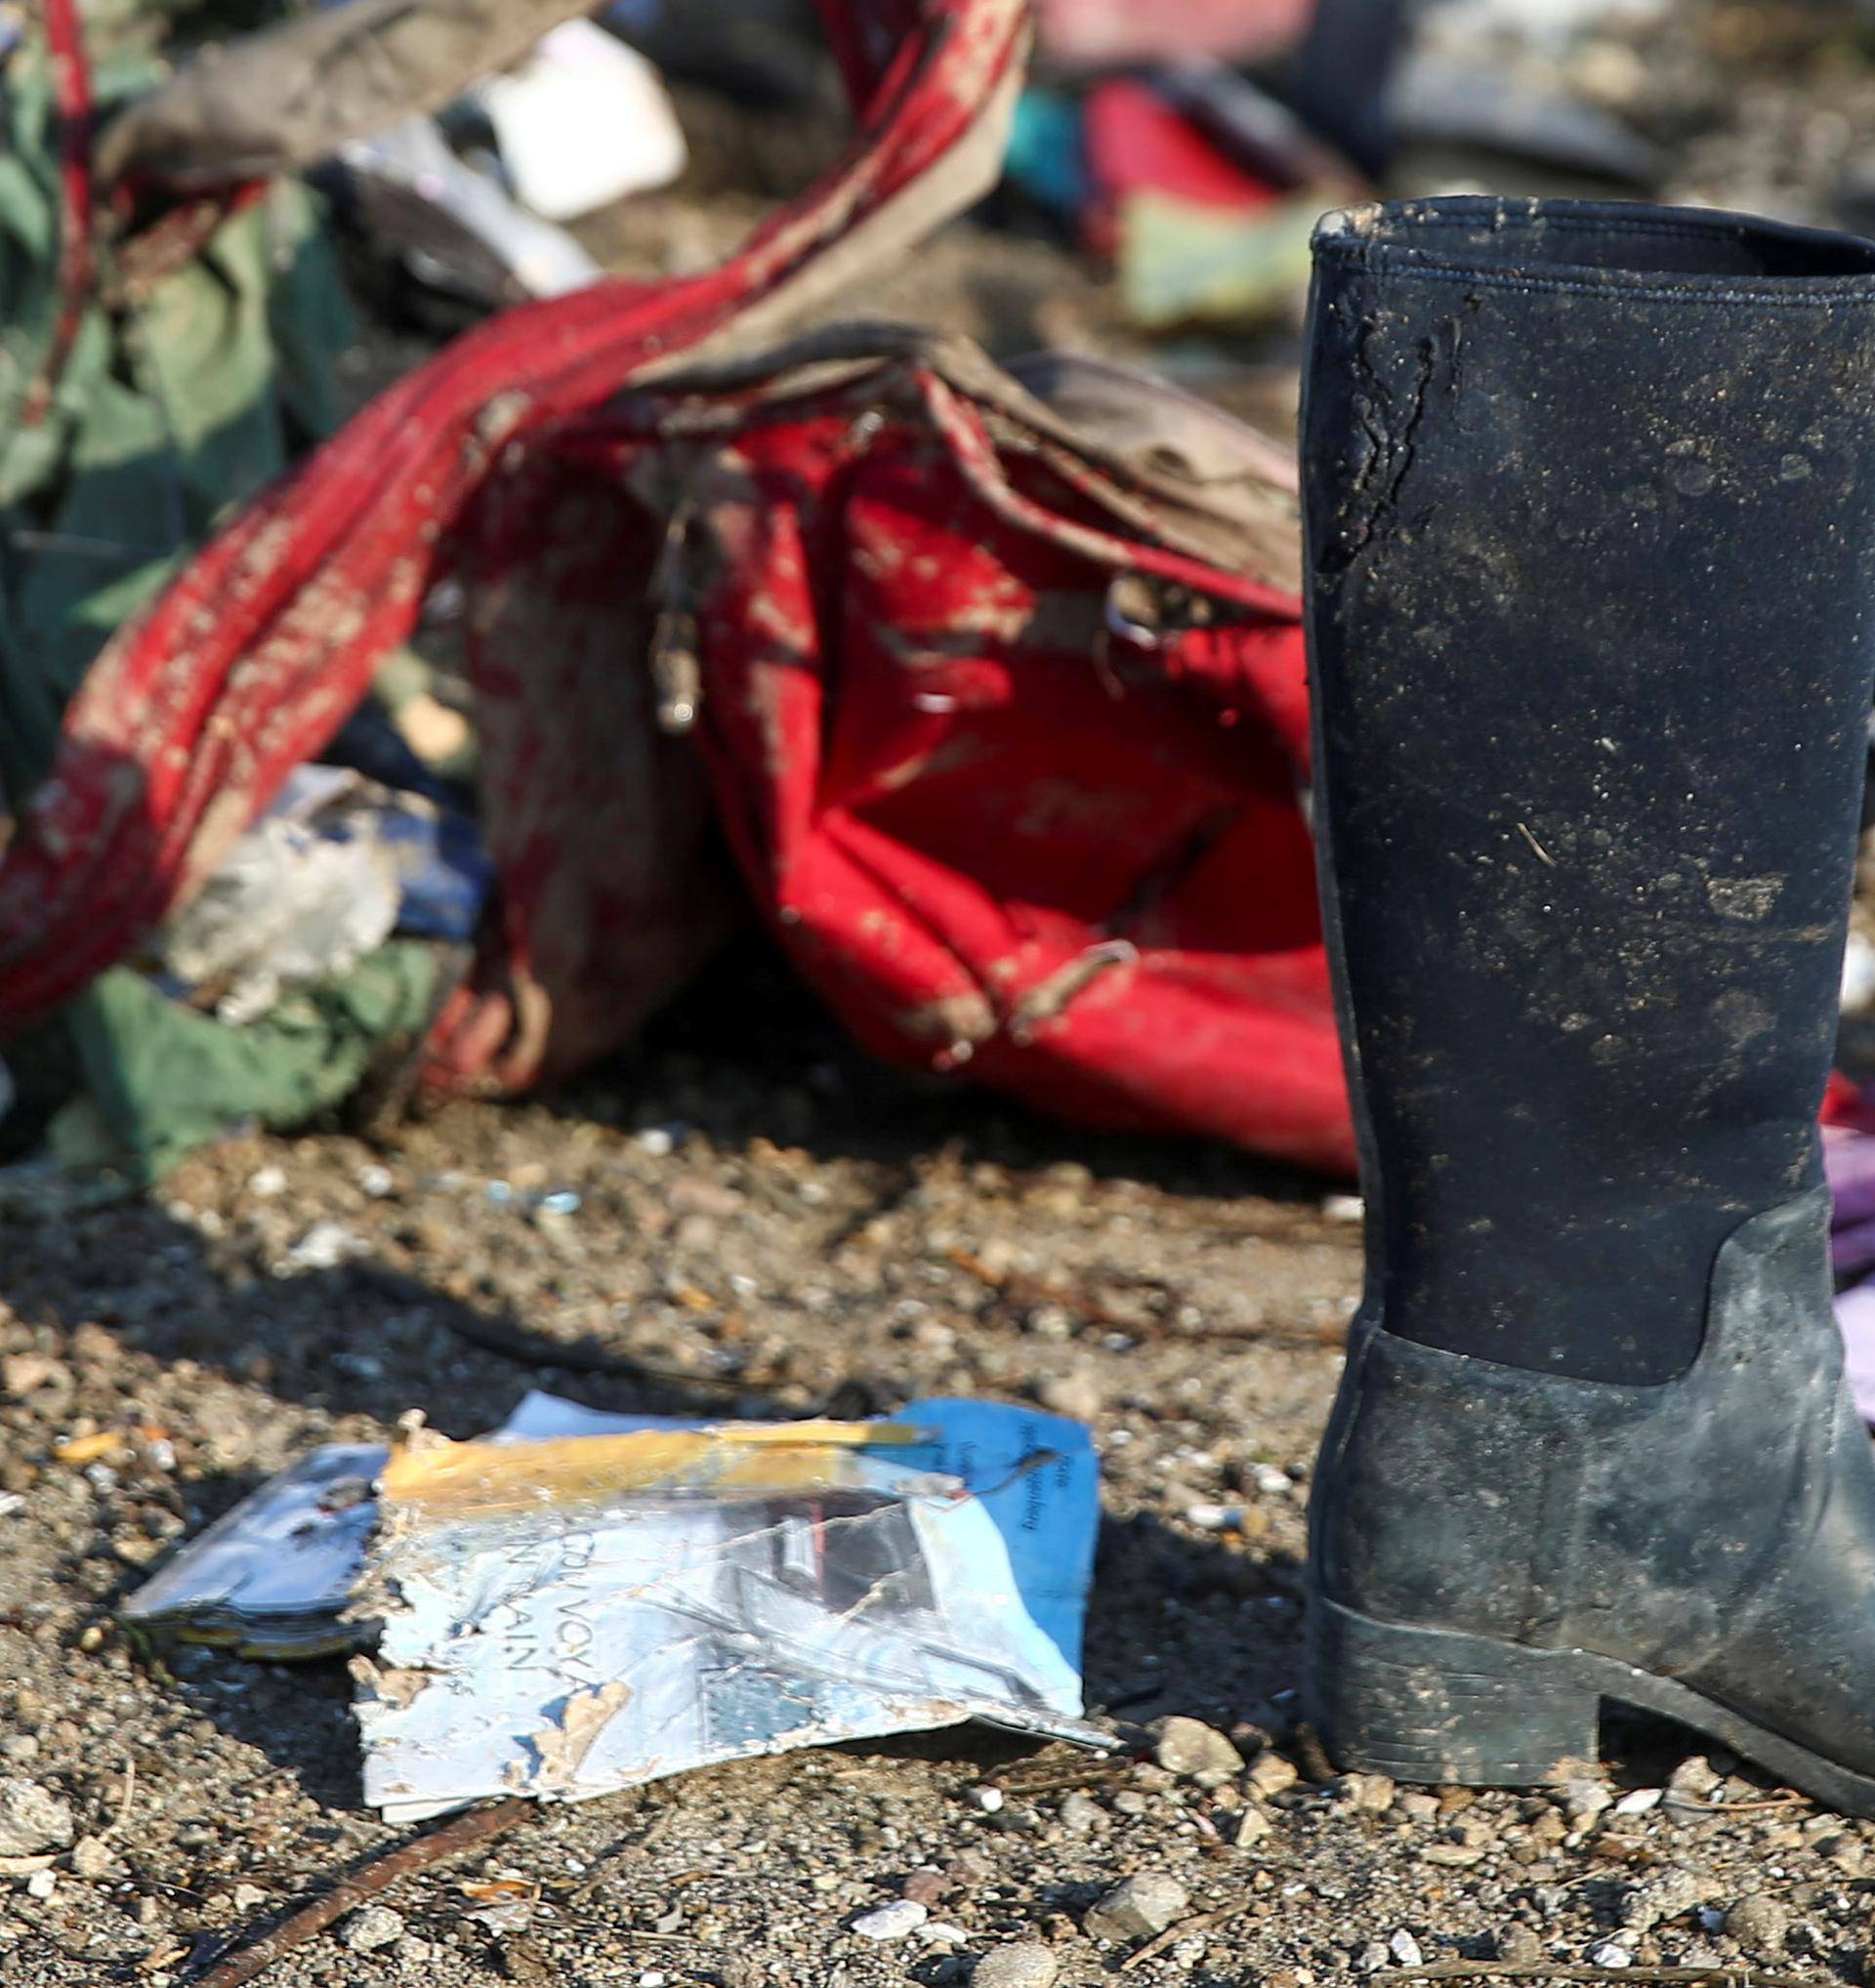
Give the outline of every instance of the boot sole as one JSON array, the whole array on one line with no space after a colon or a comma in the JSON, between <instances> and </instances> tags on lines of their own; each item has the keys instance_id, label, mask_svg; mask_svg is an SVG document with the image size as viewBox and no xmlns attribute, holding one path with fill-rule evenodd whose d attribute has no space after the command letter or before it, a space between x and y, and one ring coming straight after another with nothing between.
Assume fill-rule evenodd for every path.
<instances>
[{"instance_id":1,"label":"boot sole","mask_svg":"<svg viewBox=\"0 0 1875 1988\"><path fill-rule=\"evenodd\" d=\"M1552 1785L1597 1772L1602 1706L1608 1700L1675 1720L1733 1750L1821 1803L1857 1817L1875 1817L1875 1778L1853 1772L1679 1683L1590 1651L1538 1649L1456 1632L1402 1627L1373 1619L1315 1597L1310 1618L1310 1672L1315 1722L1330 1756L1347 1770L1383 1773L1401 1782L1501 1787Z\"/></svg>"}]
</instances>

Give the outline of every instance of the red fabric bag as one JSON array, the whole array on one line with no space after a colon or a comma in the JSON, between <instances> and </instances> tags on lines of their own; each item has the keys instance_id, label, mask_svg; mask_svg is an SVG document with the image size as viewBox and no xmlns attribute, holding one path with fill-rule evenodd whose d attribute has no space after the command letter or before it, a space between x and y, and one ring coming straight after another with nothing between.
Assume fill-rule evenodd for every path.
<instances>
[{"instance_id":1,"label":"red fabric bag","mask_svg":"<svg viewBox=\"0 0 1875 1988\"><path fill-rule=\"evenodd\" d=\"M511 966L541 979L559 931L612 935L624 993L637 986L643 956L609 905L636 798L618 791L619 740L592 725L620 683L657 685L668 728L694 731L742 876L784 946L859 1039L884 1056L979 1078L1082 1123L1205 1133L1337 1172L1354 1162L1300 789L1307 772L1308 688L1294 599L1279 583L1295 558L1285 464L1243 432L1146 381L1061 362L1037 368L1036 392L969 347L895 330L841 329L741 368L671 380L539 438L489 480L467 524L477 683L500 686L501 707L479 715L520 786L488 810L508 892ZM680 846L700 813L665 775L664 890L674 915L706 886L700 843ZM604 1035L630 1001L592 998L608 969L588 954L576 1006ZM569 1033L566 992L543 985L535 1006L556 1015L554 1059L598 1047ZM592 638L546 694L543 632L563 656L562 623ZM547 789L567 798L556 826L541 828Z\"/></svg>"}]
</instances>

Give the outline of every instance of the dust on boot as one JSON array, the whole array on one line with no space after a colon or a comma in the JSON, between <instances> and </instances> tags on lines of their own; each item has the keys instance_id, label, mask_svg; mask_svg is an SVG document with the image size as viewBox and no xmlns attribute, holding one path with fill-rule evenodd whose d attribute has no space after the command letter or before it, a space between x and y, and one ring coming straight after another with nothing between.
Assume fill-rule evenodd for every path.
<instances>
[{"instance_id":1,"label":"dust on boot","mask_svg":"<svg viewBox=\"0 0 1875 1988\"><path fill-rule=\"evenodd\" d=\"M1867 604L1875 598L1875 245L1710 212L1463 197L1333 216L1317 238L1303 446L1322 881L1369 1205L1369 1284L1317 1475L1312 1521L1312 1684L1317 1719L1341 1761L1412 1780L1519 1785L1580 1772L1607 1699L1675 1717L1845 1809L1875 1814L1875 1457L1842 1386L1815 1121L1832 1051L1872 684Z\"/></svg>"}]
</instances>

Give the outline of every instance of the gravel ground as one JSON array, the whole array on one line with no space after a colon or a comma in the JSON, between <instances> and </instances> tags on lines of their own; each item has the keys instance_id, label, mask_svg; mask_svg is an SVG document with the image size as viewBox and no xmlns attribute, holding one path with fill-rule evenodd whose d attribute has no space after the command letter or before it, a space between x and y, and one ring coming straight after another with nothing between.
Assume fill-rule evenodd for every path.
<instances>
[{"instance_id":1,"label":"gravel ground","mask_svg":"<svg viewBox=\"0 0 1875 1988\"><path fill-rule=\"evenodd\" d=\"M1663 1726L1614 1728L1606 1780L1523 1796L1334 1778L1295 1716L1308 1470L1360 1275L1358 1234L1329 1187L1213 1148L1091 1138L864 1063L751 942L630 1057L564 1093L521 1107L455 1105L373 1146L342 1135L233 1141L185 1167L156 1202L90 1211L0 1208L0 1982L177 1981L398 1839L364 1810L343 1665L271 1666L131 1643L112 1611L164 1553L316 1441L380 1436L411 1405L455 1436L489 1428L536 1384L609 1409L870 1413L933 1391L1036 1401L1093 1422L1104 1449L1106 1508L1087 1660L1089 1699L1121 1745L1112 1762L962 1731L738 1766L524 1820L499 1842L408 1881L276 1965L269 1983L852 1984L963 1981L993 1988L1133 1979L1305 1988L1462 1957L1628 1967L1758 1965L1814 1981L1862 1979L1875 1884L1875 1827L1836 1819ZM1854 166L1875 88L1811 10L1726 6L1635 52L1583 56L1585 86L1643 110L1682 148L1684 192L1812 214ZM1100 286L1056 250L957 228L883 301L1014 347L1048 340L1127 351ZM727 194L672 231L651 208L619 222L613 260L694 260L743 219Z\"/></svg>"}]
</instances>

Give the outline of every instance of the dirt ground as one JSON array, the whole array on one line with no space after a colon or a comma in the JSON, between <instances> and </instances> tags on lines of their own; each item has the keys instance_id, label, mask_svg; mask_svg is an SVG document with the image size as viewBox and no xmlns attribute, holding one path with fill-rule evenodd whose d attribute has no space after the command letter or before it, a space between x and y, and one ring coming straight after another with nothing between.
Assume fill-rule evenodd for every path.
<instances>
[{"instance_id":1,"label":"dirt ground","mask_svg":"<svg viewBox=\"0 0 1875 1988\"><path fill-rule=\"evenodd\" d=\"M1606 1785L1480 1796L1333 1777L1298 1722L1299 1574L1310 1466L1362 1265L1341 1188L1212 1147L1095 1138L867 1063L751 939L627 1059L526 1106L455 1105L371 1145L341 1134L234 1140L186 1166L151 1202L84 1211L0 1211L0 1773L67 1802L81 1844L43 1872L0 1866L0 1982L176 1982L399 1838L361 1805L349 1681L339 1661L276 1667L129 1640L112 1611L169 1549L320 1440L381 1438L410 1406L455 1436L485 1430L536 1385L607 1409L864 1414L945 1391L1043 1403L1095 1424L1106 1504L1087 1651L1088 1701L1121 1745L1113 1761L960 1731L722 1769L523 1821L491 1847L411 1880L273 1967L273 1985L562 1981L665 1988L958 1982L1000 1948L998 1988L1106 1980L1304 1988L1461 1957L1629 1968L1757 1964L1810 1981L1875 1979L1875 1825L1844 1822L1664 1726L1612 1729ZM1853 169L1875 82L1803 9L1728 7L1631 64L1605 54L1592 72L1608 94L1643 88L1683 161L1676 190L1811 214ZM1052 341L1135 353L1099 280L1061 250L969 227L952 229L880 307L978 331L1002 351ZM728 193L623 216L612 258L667 267L706 255L748 217ZM1087 1908L1133 1874L1168 1877L1165 1939L1099 1937ZM1183 1714L1232 1738L1243 1771L1192 1779L1154 1760L1161 1721ZM1219 368L1226 398L1281 412L1281 338ZM882 1944L852 1930L855 1916L906 1894L933 1907L923 1931ZM519 1880L505 1902L464 1891L484 1879Z\"/></svg>"}]
</instances>

